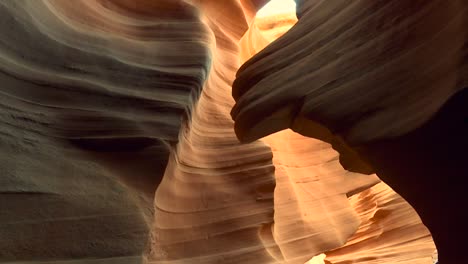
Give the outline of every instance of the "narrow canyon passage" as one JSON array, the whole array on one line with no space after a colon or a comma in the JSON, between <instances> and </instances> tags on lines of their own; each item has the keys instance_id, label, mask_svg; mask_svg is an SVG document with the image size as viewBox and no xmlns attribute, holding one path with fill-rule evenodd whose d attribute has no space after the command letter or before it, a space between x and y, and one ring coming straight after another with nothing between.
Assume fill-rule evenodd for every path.
<instances>
[{"instance_id":1,"label":"narrow canyon passage","mask_svg":"<svg viewBox=\"0 0 468 264\"><path fill-rule=\"evenodd\" d=\"M462 179L467 173L465 149L467 129L466 89L468 82L466 31L466 4L462 1L403 1L227 0L0 0L0 94L0 263L170 264L213 263L370 264L395 263L434 264L436 248L429 227L441 253L441 264L459 264L465 243L452 244L465 236L463 208L467 206Z\"/></svg>"},{"instance_id":2,"label":"narrow canyon passage","mask_svg":"<svg viewBox=\"0 0 468 264\"><path fill-rule=\"evenodd\" d=\"M349 172L342 168L338 159L338 153L327 143L305 137L290 131L281 132L249 144L239 144L236 140L229 114L233 104L230 94L232 81L239 65L231 62L243 63L281 35L297 22L294 13L280 13L271 15L263 15L248 22L239 14L236 18L250 25L245 35L228 35L228 39L236 40L227 45L226 34L230 32L230 28L217 24L216 14L207 13L209 27L213 29L217 46L211 73L187 128L182 131L180 142L174 153L156 197L155 229L149 263L218 263L254 263L263 259L264 263L303 263L325 251L328 263L345 263L352 260L361 263L432 263L432 254L435 248L429 233L409 204L375 176ZM235 229L220 230L206 238L210 230L217 230L226 223L231 223ZM253 173L248 170L258 167L255 163L270 169ZM229 215L219 218L212 215L229 209ZM253 150L258 154L244 161L243 156L251 155L247 150ZM231 241L236 238L251 242L238 244ZM246 223L245 212L251 212L250 221ZM258 181L268 183L264 187L254 184ZM273 197L273 181L270 177L275 177L276 183ZM184 205L178 211L174 211L177 205ZM239 168L233 171L227 170L232 166ZM268 212L259 218L258 212ZM249 176L246 182L242 175ZM225 199L226 195L235 199ZM196 202L206 202L199 206ZM224 19L237 19L233 16ZM177 190L184 190L183 195ZM211 162L217 160L216 166Z\"/></svg>"},{"instance_id":3,"label":"narrow canyon passage","mask_svg":"<svg viewBox=\"0 0 468 264\"><path fill-rule=\"evenodd\" d=\"M467 261L463 250L468 231L464 224L467 220L460 209L468 207L468 199L461 195L465 177L468 173L465 150L468 145L466 134L468 130L466 100L466 90L468 74L466 18L468 7L464 1L454 1L449 5L442 1L374 3L362 2L322 2L310 0L297 2L298 23L284 36L260 52L242 66L233 85L233 95L237 102L232 112L237 134L241 141L250 142L281 130L289 128L303 135L329 142L340 154L340 163L348 170L367 174L375 172L407 199L423 217L423 221L433 233L438 248L441 263L463 263Z\"/></svg>"}]
</instances>

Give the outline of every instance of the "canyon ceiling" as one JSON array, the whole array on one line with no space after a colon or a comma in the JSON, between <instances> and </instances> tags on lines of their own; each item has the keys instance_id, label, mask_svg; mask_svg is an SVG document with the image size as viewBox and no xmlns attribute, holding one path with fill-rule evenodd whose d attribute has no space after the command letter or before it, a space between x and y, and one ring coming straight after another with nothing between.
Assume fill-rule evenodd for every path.
<instances>
[{"instance_id":1,"label":"canyon ceiling","mask_svg":"<svg viewBox=\"0 0 468 264\"><path fill-rule=\"evenodd\" d=\"M468 65L468 2L464 0L352 0L296 0L296 12L256 17L256 13L268 0L0 0L0 263L113 264L268 263L363 264L433 264L436 247L440 264L467 264L468 206L464 178L468 176Z\"/></svg>"}]
</instances>

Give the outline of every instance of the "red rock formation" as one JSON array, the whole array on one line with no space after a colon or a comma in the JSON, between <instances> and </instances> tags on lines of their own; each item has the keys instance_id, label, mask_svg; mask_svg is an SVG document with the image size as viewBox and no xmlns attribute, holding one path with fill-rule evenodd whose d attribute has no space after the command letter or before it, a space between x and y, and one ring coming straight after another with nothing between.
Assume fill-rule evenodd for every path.
<instances>
[{"instance_id":1,"label":"red rock formation","mask_svg":"<svg viewBox=\"0 0 468 264\"><path fill-rule=\"evenodd\" d=\"M277 183L275 191L275 220L276 242L290 261L299 256L306 257L338 247L341 247L326 253L326 260L336 264L352 260L361 263L394 263L398 262L419 263L431 263L431 257L434 247L431 237L412 208L398 195L384 183L368 188L380 181L377 177L348 172L339 165L337 153L327 143L304 137L291 131L283 131L262 139L272 147L274 164L276 168L275 174ZM284 33L289 28L274 26L282 23L273 22L271 18L255 20L242 41L244 60L258 52L265 45ZM288 16L282 16L283 22L291 27L295 22ZM401 229L406 230L407 237L402 236ZM345 197L350 197L348 204ZM347 231L352 237L346 236Z\"/></svg>"},{"instance_id":2,"label":"red rock formation","mask_svg":"<svg viewBox=\"0 0 468 264\"><path fill-rule=\"evenodd\" d=\"M204 86L203 91L190 119L181 131L179 142L171 156L163 179L156 193L154 229L148 263L272 263L273 260L266 249L275 245L264 245L259 233L273 221L273 208L274 168L271 161L272 155L270 149L263 143L242 144L237 140L233 128L233 123L229 114L234 103L230 95L232 81L240 64L237 43L249 26L245 15L253 10L246 10L236 1L224 2L214 1L201 1L197 3L204 13L207 28L211 29L214 35L213 44L211 73Z\"/></svg>"},{"instance_id":3,"label":"red rock formation","mask_svg":"<svg viewBox=\"0 0 468 264\"><path fill-rule=\"evenodd\" d=\"M209 69L209 33L199 19L197 9L190 5L177 1L113 1L8 0L0 2L1 36L0 47L0 121L0 261L26 260L69 259L99 258L101 262L115 263L113 257L131 257L122 261L128 263L140 261L149 239L149 231L153 215L154 192L166 166L171 144L177 141L182 116L189 112L198 96ZM181 60L181 50L187 52Z\"/></svg>"},{"instance_id":4,"label":"red rock formation","mask_svg":"<svg viewBox=\"0 0 468 264\"><path fill-rule=\"evenodd\" d=\"M465 158L467 125L466 92L462 90L467 84L467 22L466 13L468 8L464 1L433 1L402 1L381 2L357 1L352 3L344 1L298 1L298 23L282 37L267 47L242 66L233 87L233 95L237 102L232 112L238 137L244 141L251 141L283 129L290 128L304 135L329 142L341 153L340 160L344 167L357 172L370 173L374 171L410 202L422 216L425 223L432 231L439 249L442 263L462 263L466 257L462 254L468 232L463 223L467 220L458 210L468 205L468 199L462 197L463 175L468 175Z\"/></svg>"},{"instance_id":5,"label":"red rock formation","mask_svg":"<svg viewBox=\"0 0 468 264\"><path fill-rule=\"evenodd\" d=\"M294 13L256 20L255 14L268 0L0 0L0 26L3 36L0 42L0 122L0 261L64 262L121 263L303 263L314 257L314 263L430 263L434 246L431 236L411 206L375 175L364 175L374 170L392 185L394 176L414 173L416 169L394 169L380 150L390 147L366 143L391 136L401 136L426 122L433 114L467 80L468 66L453 62L462 54L463 35L457 33L464 22L465 10L461 0L444 5L441 1L419 1L402 7L395 2L299 1L298 23L285 33L297 21ZM413 38L408 33L400 38L398 32L404 26L423 30ZM400 114L427 103L431 106L413 115ZM420 68L434 58L444 58L422 71L412 69L415 64ZM391 46L405 42L404 48L419 47L408 54ZM285 131L254 141L263 136L289 127L303 134ZM393 65L378 66L392 58L398 58ZM432 57L415 56L424 51L432 53ZM401 115L401 119L390 123L391 115ZM421 93L422 84L434 94ZM388 153L398 155L403 151L397 148ZM403 156L395 160L407 167ZM452 23L430 23L436 19ZM400 83L405 89L391 89ZM443 73L446 79L435 82ZM426 39L432 43L423 49ZM355 148L359 142L367 148Z\"/></svg>"},{"instance_id":6,"label":"red rock formation","mask_svg":"<svg viewBox=\"0 0 468 264\"><path fill-rule=\"evenodd\" d=\"M465 21L465 5L463 1L452 1L449 6L442 0L411 2L404 1L378 2L359 1L351 4L345 1L301 1L298 7L299 21L285 36L266 48L242 66L234 85L233 95L237 102L233 114L240 139L246 141L253 140L285 128L291 127L301 134L318 137L316 132L308 126L307 120L327 126L334 134L338 134L351 144L357 144L378 139L398 136L413 130L422 125L455 93L465 86L464 65ZM270 117L275 122L267 122Z\"/></svg>"}]
</instances>

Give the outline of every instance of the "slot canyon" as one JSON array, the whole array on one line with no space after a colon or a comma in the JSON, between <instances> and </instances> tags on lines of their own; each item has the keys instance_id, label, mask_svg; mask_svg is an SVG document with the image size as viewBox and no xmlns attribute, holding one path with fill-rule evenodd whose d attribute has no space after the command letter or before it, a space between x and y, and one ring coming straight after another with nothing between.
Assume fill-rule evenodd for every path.
<instances>
[{"instance_id":1,"label":"slot canyon","mask_svg":"<svg viewBox=\"0 0 468 264\"><path fill-rule=\"evenodd\" d=\"M21 264L244 264L468 264L468 195L464 195L468 170L468 0L50 0L0 0L0 263Z\"/></svg>"}]
</instances>

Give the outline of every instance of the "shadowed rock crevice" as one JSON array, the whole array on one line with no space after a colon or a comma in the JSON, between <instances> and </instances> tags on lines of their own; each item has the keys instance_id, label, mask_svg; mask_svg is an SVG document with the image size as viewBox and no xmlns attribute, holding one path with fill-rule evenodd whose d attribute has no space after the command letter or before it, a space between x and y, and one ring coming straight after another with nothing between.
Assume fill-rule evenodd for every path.
<instances>
[{"instance_id":1,"label":"shadowed rock crevice","mask_svg":"<svg viewBox=\"0 0 468 264\"><path fill-rule=\"evenodd\" d=\"M136 263L156 264L219 263L292 264L315 263L396 263L429 264L435 248L431 235L409 203L376 176L374 170L420 212L425 224L434 231L434 238L439 241L442 261L457 257L463 246L447 248L445 230L456 239L465 237L466 229L454 229L465 222L460 210L451 215L457 208L464 207L461 177L438 177L466 172L462 156L452 154L465 149L464 95L441 107L467 84L466 8L463 0L395 1L297 1L297 11L260 17L255 14L270 1L263 0L0 0L0 247L0 262L43 263ZM441 213L446 219L432 217Z\"/></svg>"},{"instance_id":2,"label":"shadowed rock crevice","mask_svg":"<svg viewBox=\"0 0 468 264\"><path fill-rule=\"evenodd\" d=\"M418 212L433 234L438 247L441 263L457 263L465 258L462 249L466 235L460 208L466 207L467 198L463 196L462 175L467 175L466 156L466 122L467 117L466 100L466 47L468 6L462 1L453 1L448 5L443 0L409 2L401 1L383 2L297 1L298 22L280 38L254 56L241 67L233 84L233 94L236 104L231 113L235 121L236 133L240 140L249 142L289 127L302 135L329 142L341 154L340 161L345 169L368 174L374 172L406 199ZM372 263L371 257L361 261Z\"/></svg>"}]
</instances>

